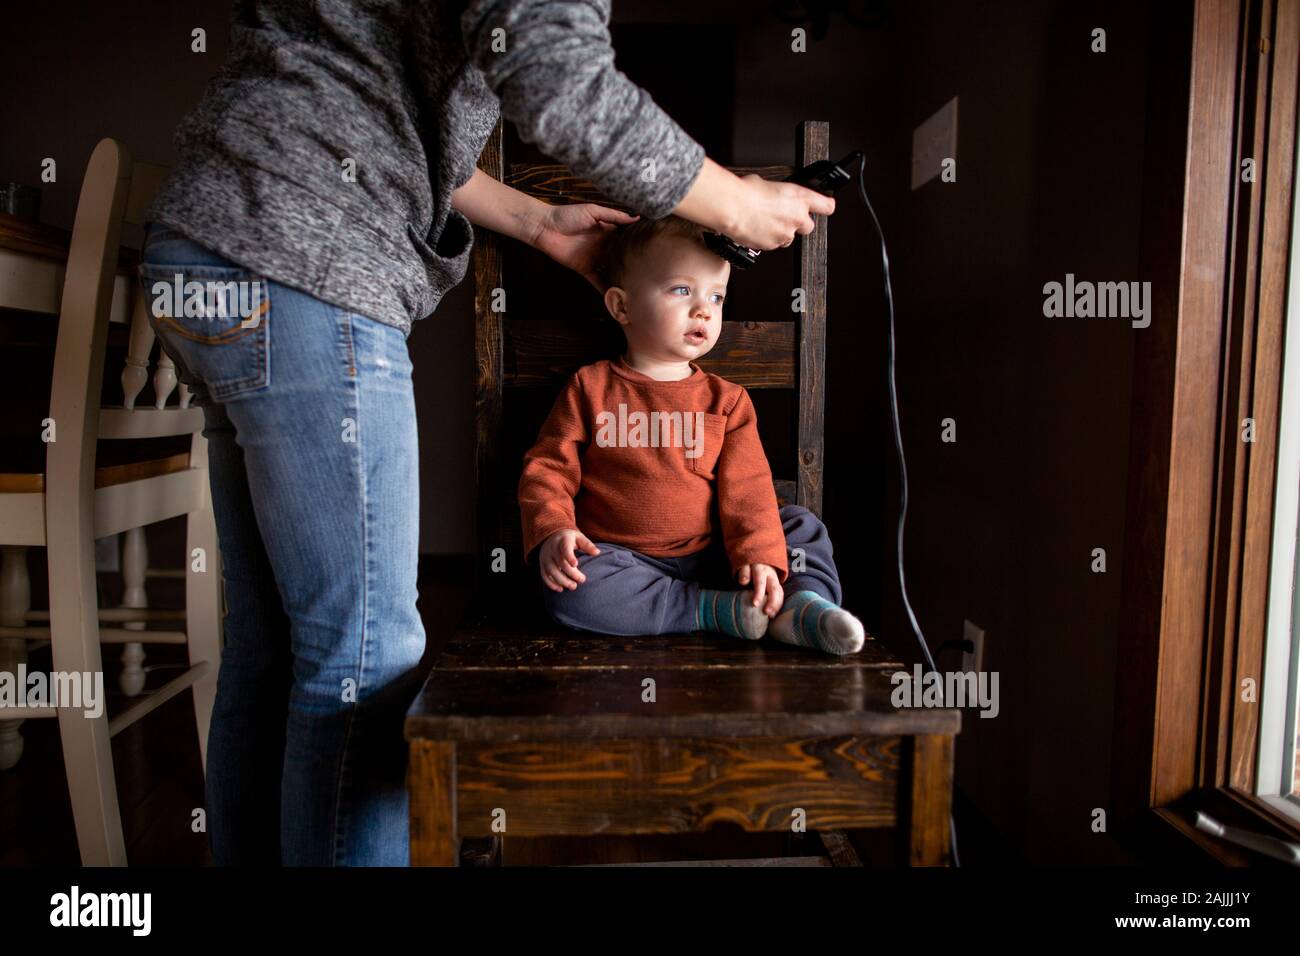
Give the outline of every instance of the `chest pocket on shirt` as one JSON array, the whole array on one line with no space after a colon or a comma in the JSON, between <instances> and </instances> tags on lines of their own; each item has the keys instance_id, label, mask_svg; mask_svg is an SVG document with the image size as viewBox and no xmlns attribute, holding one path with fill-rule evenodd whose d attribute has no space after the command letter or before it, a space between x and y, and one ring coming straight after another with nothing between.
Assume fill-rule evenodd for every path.
<instances>
[{"instance_id":1,"label":"chest pocket on shirt","mask_svg":"<svg viewBox=\"0 0 1300 956\"><path fill-rule=\"evenodd\" d=\"M705 413L703 417L704 428L702 445L697 444L696 448L683 451L699 451L698 457L686 457L688 467L696 473L711 478L715 475L716 466L725 438L727 416Z\"/></svg>"}]
</instances>

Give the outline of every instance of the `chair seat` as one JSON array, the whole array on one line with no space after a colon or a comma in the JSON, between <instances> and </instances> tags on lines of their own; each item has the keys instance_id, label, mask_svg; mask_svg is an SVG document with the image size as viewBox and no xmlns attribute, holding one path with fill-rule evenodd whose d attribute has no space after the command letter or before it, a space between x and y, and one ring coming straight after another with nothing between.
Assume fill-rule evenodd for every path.
<instances>
[{"instance_id":1,"label":"chair seat","mask_svg":"<svg viewBox=\"0 0 1300 956\"><path fill-rule=\"evenodd\" d=\"M488 626L462 630L449 640L407 716L406 738L474 741L643 736L728 736L955 733L961 717L957 711L933 708L898 709L891 702L891 674L905 666L871 637L860 654L838 657L765 639L754 643L705 633L623 637L575 632L560 627L515 629ZM643 701L645 678L655 680L655 702Z\"/></svg>"},{"instance_id":2,"label":"chair seat","mask_svg":"<svg viewBox=\"0 0 1300 956\"><path fill-rule=\"evenodd\" d=\"M101 488L182 471L190 467L191 436L184 435L160 439L114 441L102 441L98 444L94 487ZM43 493L45 489L44 443L7 439L0 450L0 493Z\"/></svg>"}]
</instances>

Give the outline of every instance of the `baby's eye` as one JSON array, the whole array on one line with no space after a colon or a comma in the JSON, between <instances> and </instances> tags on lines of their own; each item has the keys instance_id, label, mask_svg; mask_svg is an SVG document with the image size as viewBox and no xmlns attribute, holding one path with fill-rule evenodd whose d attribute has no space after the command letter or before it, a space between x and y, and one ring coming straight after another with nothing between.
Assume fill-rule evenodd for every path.
<instances>
[{"instance_id":1,"label":"baby's eye","mask_svg":"<svg viewBox=\"0 0 1300 956\"><path fill-rule=\"evenodd\" d=\"M714 293L713 297L717 299L719 304L722 304L725 300L725 295L718 293ZM680 285L676 287L673 287L670 291L675 293L678 289L685 289L689 295L690 290L688 286Z\"/></svg>"}]
</instances>

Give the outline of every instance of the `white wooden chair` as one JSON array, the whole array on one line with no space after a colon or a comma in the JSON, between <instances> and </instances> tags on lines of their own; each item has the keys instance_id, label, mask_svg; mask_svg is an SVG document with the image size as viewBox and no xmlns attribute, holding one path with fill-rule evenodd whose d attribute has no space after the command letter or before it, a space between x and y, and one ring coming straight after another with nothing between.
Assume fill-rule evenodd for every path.
<instances>
[{"instance_id":1,"label":"white wooden chair","mask_svg":"<svg viewBox=\"0 0 1300 956\"><path fill-rule=\"evenodd\" d=\"M181 385L178 405L165 406L177 383L173 364L161 352L154 378L155 408L135 408L135 400L145 386L154 336L139 283L134 283L130 339L120 407L101 406L110 306L123 221L140 224L167 169L133 162L123 144L106 137L94 149L81 189L63 288L42 473L0 474L0 545L5 545L0 580L0 670L14 673L32 645L49 641L55 673L102 673L101 644L126 644L122 691L137 698L117 713L90 718L80 709L50 706L0 709L0 767L13 765L22 751L17 726L24 719L57 717L82 865L125 865L127 861L112 759L111 738L186 688L192 688L202 764L206 773L207 739L219 665L222 605L220 556L211 506L202 410L191 406L188 390ZM143 586L148 572L143 527L179 515L187 515L187 559L184 571L186 607L183 613L146 609ZM99 609L96 583L95 540L123 533L124 607ZM97 448L103 443L191 435L188 453L97 467ZM189 666L155 691L143 693L143 644L187 644ZM31 611L25 549L46 548L50 580L49 614ZM144 630L146 625L180 618L185 630Z\"/></svg>"}]
</instances>

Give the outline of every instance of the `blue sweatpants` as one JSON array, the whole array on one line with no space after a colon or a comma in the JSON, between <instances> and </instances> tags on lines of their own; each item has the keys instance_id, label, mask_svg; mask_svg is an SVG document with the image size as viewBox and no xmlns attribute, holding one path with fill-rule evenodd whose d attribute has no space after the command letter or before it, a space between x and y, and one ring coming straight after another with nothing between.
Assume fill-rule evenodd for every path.
<instances>
[{"instance_id":1,"label":"blue sweatpants","mask_svg":"<svg viewBox=\"0 0 1300 956\"><path fill-rule=\"evenodd\" d=\"M579 569L587 578L574 589L555 592L538 580L547 610L556 622L577 630L617 635L651 635L694 631L700 587L734 591L741 587L734 579L720 535L705 550L681 557L657 558L617 544L594 540L600 555L577 552ZM786 505L779 509L786 537L790 573L781 587L787 597L800 590L812 590L839 606L842 593L828 532L822 521L804 506Z\"/></svg>"}]
</instances>

